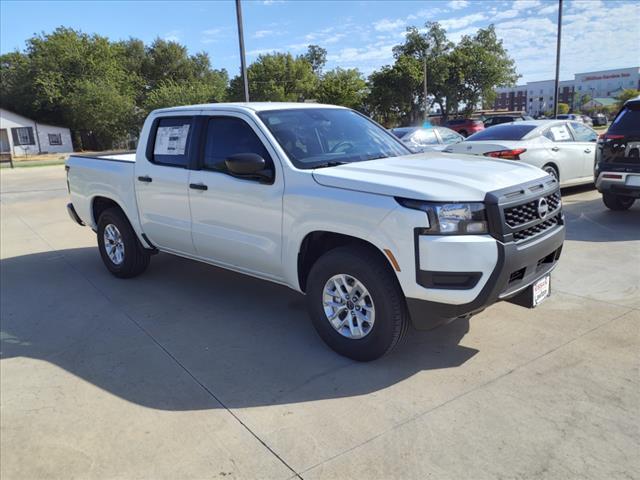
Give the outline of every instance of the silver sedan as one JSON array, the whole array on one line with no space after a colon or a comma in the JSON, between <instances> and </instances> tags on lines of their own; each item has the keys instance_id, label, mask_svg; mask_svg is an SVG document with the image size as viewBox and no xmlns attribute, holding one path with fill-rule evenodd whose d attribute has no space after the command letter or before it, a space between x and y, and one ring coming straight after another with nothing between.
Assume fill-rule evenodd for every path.
<instances>
[{"instance_id":1,"label":"silver sedan","mask_svg":"<svg viewBox=\"0 0 640 480\"><path fill-rule=\"evenodd\" d=\"M429 128L419 127L401 127L392 129L391 132L400 139L414 152L441 151L450 145L463 141L464 137L453 130L445 127L434 126Z\"/></svg>"},{"instance_id":2,"label":"silver sedan","mask_svg":"<svg viewBox=\"0 0 640 480\"><path fill-rule=\"evenodd\" d=\"M444 152L463 153L520 161L539 167L558 179L562 187L593 182L596 144L598 135L593 129L582 123L564 120L532 120L503 124L488 128L469 137L461 143L447 147Z\"/></svg>"}]
</instances>

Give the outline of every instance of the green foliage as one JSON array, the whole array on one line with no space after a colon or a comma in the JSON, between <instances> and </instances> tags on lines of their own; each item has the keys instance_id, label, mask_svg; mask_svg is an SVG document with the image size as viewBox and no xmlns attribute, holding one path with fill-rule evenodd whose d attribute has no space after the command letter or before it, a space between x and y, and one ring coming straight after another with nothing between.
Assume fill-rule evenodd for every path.
<instances>
[{"instance_id":1,"label":"green foliage","mask_svg":"<svg viewBox=\"0 0 640 480\"><path fill-rule=\"evenodd\" d=\"M303 57L311 66L313 71L316 75L320 75L324 66L326 63L327 50L317 45L309 45L307 52Z\"/></svg>"},{"instance_id":2,"label":"green foliage","mask_svg":"<svg viewBox=\"0 0 640 480\"><path fill-rule=\"evenodd\" d=\"M227 76L225 71L212 70L208 56L203 52L189 57L185 47L159 39L146 49L142 41L135 39L112 43L105 37L87 34L68 28L60 27L49 34L37 35L29 39L24 52L13 52L0 56L1 107L44 122L68 126L74 132L75 148L108 149L130 136L137 133L147 111L152 108L186 103L223 100L226 94Z\"/></svg>"},{"instance_id":3,"label":"green foliage","mask_svg":"<svg viewBox=\"0 0 640 480\"><path fill-rule=\"evenodd\" d=\"M384 124L415 123L425 114L423 84L425 65L427 73L428 104L438 104L445 118L460 111L469 116L479 104L489 104L494 101L494 87L514 85L517 78L513 61L496 35L493 25L480 30L473 36L463 36L457 46L447 39L446 32L437 22L428 22L423 33L415 27L409 27L403 44L395 46L393 50L395 59L394 65L384 67L370 76L369 110ZM401 82L399 76L405 77Z\"/></svg>"},{"instance_id":4,"label":"green foliage","mask_svg":"<svg viewBox=\"0 0 640 480\"><path fill-rule=\"evenodd\" d=\"M558 114L565 114L569 113L569 105L566 103L558 103Z\"/></svg>"},{"instance_id":5,"label":"green foliage","mask_svg":"<svg viewBox=\"0 0 640 480\"><path fill-rule=\"evenodd\" d=\"M616 111L620 109L624 104L628 100L640 96L640 90L630 89L626 89L621 92L621 94L616 97L617 102L617 106Z\"/></svg>"},{"instance_id":6,"label":"green foliage","mask_svg":"<svg viewBox=\"0 0 640 480\"><path fill-rule=\"evenodd\" d=\"M312 98L317 86L318 78L314 73L311 65L303 56L295 57L288 53L261 54L247 69L250 95L250 101L268 101L295 102ZM231 81L230 90L230 97L239 102L244 99L241 76L237 76Z\"/></svg>"},{"instance_id":7,"label":"green foliage","mask_svg":"<svg viewBox=\"0 0 640 480\"><path fill-rule=\"evenodd\" d=\"M324 74L321 80L318 88L316 97L319 102L339 105L355 109L361 109L367 92L367 84L357 69L345 69L337 68Z\"/></svg>"}]
</instances>

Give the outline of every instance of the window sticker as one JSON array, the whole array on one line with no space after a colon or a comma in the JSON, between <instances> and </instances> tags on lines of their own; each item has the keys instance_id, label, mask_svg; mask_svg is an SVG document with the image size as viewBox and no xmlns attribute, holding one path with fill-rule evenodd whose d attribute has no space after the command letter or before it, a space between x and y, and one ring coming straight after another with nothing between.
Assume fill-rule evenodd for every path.
<instances>
[{"instance_id":1,"label":"window sticker","mask_svg":"<svg viewBox=\"0 0 640 480\"><path fill-rule=\"evenodd\" d=\"M190 126L188 123L180 126L157 127L156 137L154 149L154 155L184 155Z\"/></svg>"},{"instance_id":2,"label":"window sticker","mask_svg":"<svg viewBox=\"0 0 640 480\"><path fill-rule=\"evenodd\" d=\"M569 133L567 129L564 125L560 126L554 126L550 128L550 129L553 134L555 141L561 141L570 140L571 138Z\"/></svg>"}]
</instances>

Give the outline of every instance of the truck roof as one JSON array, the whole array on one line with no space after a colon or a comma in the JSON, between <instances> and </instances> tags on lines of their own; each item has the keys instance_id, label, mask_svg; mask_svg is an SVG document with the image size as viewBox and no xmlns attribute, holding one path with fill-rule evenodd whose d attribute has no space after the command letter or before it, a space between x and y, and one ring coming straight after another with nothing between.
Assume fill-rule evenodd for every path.
<instances>
[{"instance_id":1,"label":"truck roof","mask_svg":"<svg viewBox=\"0 0 640 480\"><path fill-rule=\"evenodd\" d=\"M287 102L230 102L228 103L216 103L192 105L180 106L164 108L156 110L152 113L161 113L188 110L205 110L209 111L224 110L249 110L258 112L263 111L289 109L330 108L346 108L340 106L315 103Z\"/></svg>"}]
</instances>

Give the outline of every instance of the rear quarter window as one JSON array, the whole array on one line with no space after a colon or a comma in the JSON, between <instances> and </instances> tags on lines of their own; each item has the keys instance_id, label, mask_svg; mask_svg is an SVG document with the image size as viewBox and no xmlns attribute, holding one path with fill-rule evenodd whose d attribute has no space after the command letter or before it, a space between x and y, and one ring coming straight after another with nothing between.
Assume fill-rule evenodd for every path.
<instances>
[{"instance_id":1,"label":"rear quarter window","mask_svg":"<svg viewBox=\"0 0 640 480\"><path fill-rule=\"evenodd\" d=\"M608 130L608 133L623 134L629 134L640 135L640 102L634 102L623 107L614 120Z\"/></svg>"}]
</instances>

